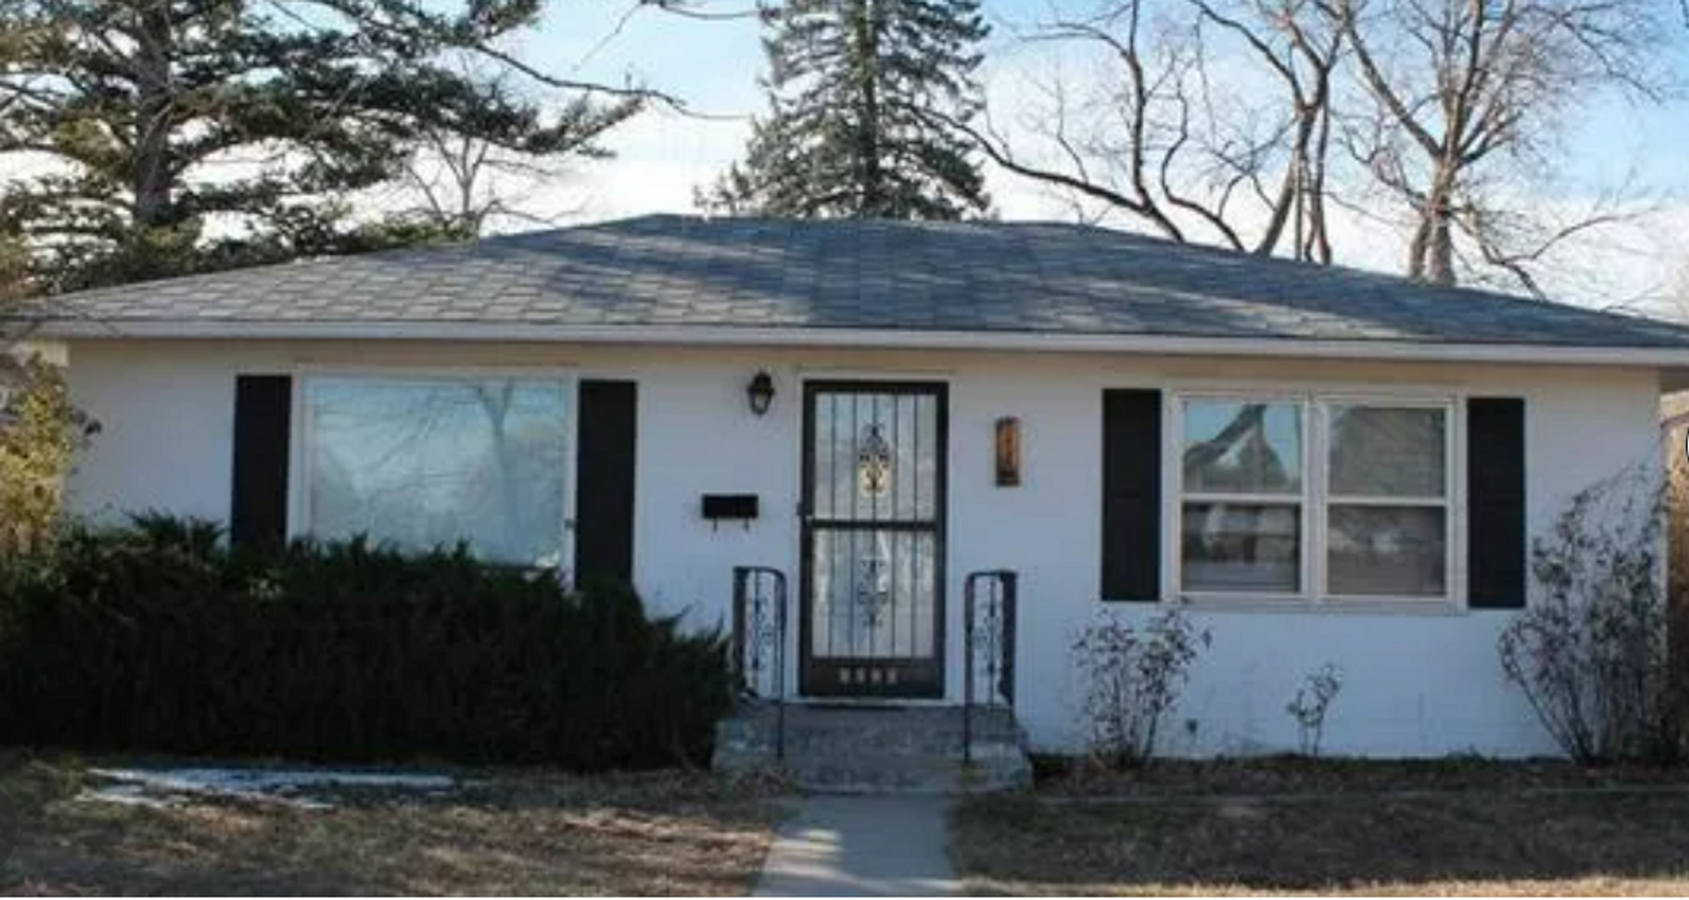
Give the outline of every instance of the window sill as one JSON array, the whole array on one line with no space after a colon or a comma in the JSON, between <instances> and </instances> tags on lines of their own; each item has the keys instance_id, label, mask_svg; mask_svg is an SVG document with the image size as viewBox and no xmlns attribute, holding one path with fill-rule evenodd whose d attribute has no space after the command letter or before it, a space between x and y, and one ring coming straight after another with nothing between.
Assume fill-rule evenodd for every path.
<instances>
[{"instance_id":1,"label":"window sill","mask_svg":"<svg viewBox=\"0 0 1689 900\"><path fill-rule=\"evenodd\" d=\"M1307 615L1371 615L1449 617L1465 616L1469 613L1466 607L1450 599L1428 599L1384 598L1373 600L1346 599L1315 602L1298 599L1274 599L1250 597L1203 596L1180 596L1164 604L1198 612L1275 613Z\"/></svg>"}]
</instances>

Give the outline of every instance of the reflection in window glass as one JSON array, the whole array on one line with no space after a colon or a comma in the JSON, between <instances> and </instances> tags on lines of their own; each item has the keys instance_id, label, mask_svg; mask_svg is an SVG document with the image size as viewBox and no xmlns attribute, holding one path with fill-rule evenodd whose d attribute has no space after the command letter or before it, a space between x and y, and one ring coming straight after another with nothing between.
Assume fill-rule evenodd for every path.
<instances>
[{"instance_id":1,"label":"reflection in window glass","mask_svg":"<svg viewBox=\"0 0 1689 900\"><path fill-rule=\"evenodd\" d=\"M1330 493L1353 497L1397 497L1440 498L1445 492L1445 410L1438 408L1396 408L1337 405L1330 406Z\"/></svg>"},{"instance_id":2,"label":"reflection in window glass","mask_svg":"<svg viewBox=\"0 0 1689 900\"><path fill-rule=\"evenodd\" d=\"M1183 589L1193 591L1295 593L1300 590L1300 510L1299 506L1225 503L1187 503L1183 505L1182 566Z\"/></svg>"},{"instance_id":3,"label":"reflection in window glass","mask_svg":"<svg viewBox=\"0 0 1689 900\"><path fill-rule=\"evenodd\" d=\"M1183 485L1188 492L1248 494L1299 494L1302 484L1302 410L1299 404L1284 402L1247 402L1203 399L1186 401L1183 411Z\"/></svg>"},{"instance_id":4,"label":"reflection in window glass","mask_svg":"<svg viewBox=\"0 0 1689 900\"><path fill-rule=\"evenodd\" d=\"M1340 596L1439 597L1447 595L1446 409L1334 404L1329 407L1329 494L1325 538L1327 593Z\"/></svg>"},{"instance_id":5,"label":"reflection in window glass","mask_svg":"<svg viewBox=\"0 0 1689 900\"><path fill-rule=\"evenodd\" d=\"M1179 589L1190 593L1259 596L1301 595L1307 599L1447 598L1450 594L1448 561L1451 521L1448 448L1452 423L1446 403L1405 400L1375 403L1312 396L1271 400L1216 397L1184 397L1178 407L1180 468L1176 506L1180 518ZM1305 427L1317 452L1310 459L1304 448Z\"/></svg>"},{"instance_id":6,"label":"reflection in window glass","mask_svg":"<svg viewBox=\"0 0 1689 900\"><path fill-rule=\"evenodd\" d=\"M1329 589L1332 594L1404 597L1441 596L1446 593L1445 572L1446 550L1445 535L1446 519L1443 507L1333 506L1330 511L1327 540Z\"/></svg>"},{"instance_id":7,"label":"reflection in window glass","mask_svg":"<svg viewBox=\"0 0 1689 900\"><path fill-rule=\"evenodd\" d=\"M564 549L567 395L564 382L532 379L418 379L333 377L308 379L304 388L307 531L322 538L338 538L361 534L414 551L465 541L484 560L509 563L556 565Z\"/></svg>"}]
</instances>

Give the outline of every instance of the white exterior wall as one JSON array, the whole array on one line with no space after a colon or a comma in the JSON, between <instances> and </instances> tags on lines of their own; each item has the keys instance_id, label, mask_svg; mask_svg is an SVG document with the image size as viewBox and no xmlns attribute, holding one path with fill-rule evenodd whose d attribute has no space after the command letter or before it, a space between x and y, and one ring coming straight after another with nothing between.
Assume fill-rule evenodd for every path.
<instances>
[{"instance_id":1,"label":"white exterior wall","mask_svg":"<svg viewBox=\"0 0 1689 900\"><path fill-rule=\"evenodd\" d=\"M1153 604L1099 603L1101 392L1108 387L1292 388L1518 395L1527 398L1527 487L1531 530L1538 534L1571 493L1627 465L1655 457L1659 382L1653 369L1513 367L977 352L793 351L517 344L140 342L83 341L71 348L70 377L74 395L105 426L71 481L76 509L96 516L150 508L226 520L229 505L234 375L339 367L529 366L572 369L584 377L629 378L640 383L635 580L655 609L684 610L700 625L727 620L731 566L760 563L788 571L797 591L802 379L806 378L935 379L949 384L950 448L946 679L951 699L960 695L961 580L973 569L1008 568L1021 572L1018 713L1040 749L1077 749L1085 737L1070 647L1080 628L1104 610L1142 618L1157 611ZM1325 747L1331 753L1384 756L1549 754L1555 749L1498 667L1495 643L1511 612L1273 610L1241 605L1191 613L1212 635L1169 731L1168 749L1184 753L1248 753L1295 749L1297 730L1284 708L1305 674L1330 661L1343 667L1346 681L1326 723ZM992 482L992 423L1003 415L1022 419L1022 487L997 489ZM700 494L741 492L761 495L762 518L751 525L714 528L698 516ZM779 393L768 416L757 419L745 408L744 385L759 368L773 373ZM1169 567L1163 564L1164 595L1173 595Z\"/></svg>"}]
</instances>

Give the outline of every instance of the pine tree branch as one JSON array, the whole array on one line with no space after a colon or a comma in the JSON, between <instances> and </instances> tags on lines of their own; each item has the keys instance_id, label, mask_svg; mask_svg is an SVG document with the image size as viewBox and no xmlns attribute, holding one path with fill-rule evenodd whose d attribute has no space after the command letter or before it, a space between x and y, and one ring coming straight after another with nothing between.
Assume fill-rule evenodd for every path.
<instances>
[{"instance_id":1,"label":"pine tree branch","mask_svg":"<svg viewBox=\"0 0 1689 900\"><path fill-rule=\"evenodd\" d=\"M662 105L679 114L694 119L717 121L744 120L743 115L696 112L681 98L665 91L629 83L620 86L559 76L542 70L509 52L492 44L469 35L440 35L428 34L415 27L407 27L373 18L354 0L310 0L316 4L332 9L365 27L386 35L411 40L441 40L446 46L486 58L539 84L556 89L579 92L591 96L606 96L639 103L653 102ZM286 0L271 0L279 5Z\"/></svg>"}]
</instances>

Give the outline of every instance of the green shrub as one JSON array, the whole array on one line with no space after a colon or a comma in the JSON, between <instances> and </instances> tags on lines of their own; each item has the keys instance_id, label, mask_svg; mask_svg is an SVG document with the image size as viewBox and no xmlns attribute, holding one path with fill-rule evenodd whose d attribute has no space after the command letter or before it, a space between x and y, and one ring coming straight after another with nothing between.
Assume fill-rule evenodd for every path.
<instances>
[{"instance_id":1,"label":"green shrub","mask_svg":"<svg viewBox=\"0 0 1689 900\"><path fill-rule=\"evenodd\" d=\"M674 618L648 618L638 596L622 585L597 585L569 593L547 576L478 564L462 548L410 557L360 540L332 543L301 541L268 552L229 552L216 525L145 516L124 530L69 529L50 550L0 564L0 733L6 742L177 753L232 753L343 760L441 759L553 764L580 769L652 767L707 759L714 724L731 698L724 641L718 633L687 634Z\"/></svg>"}]
</instances>

